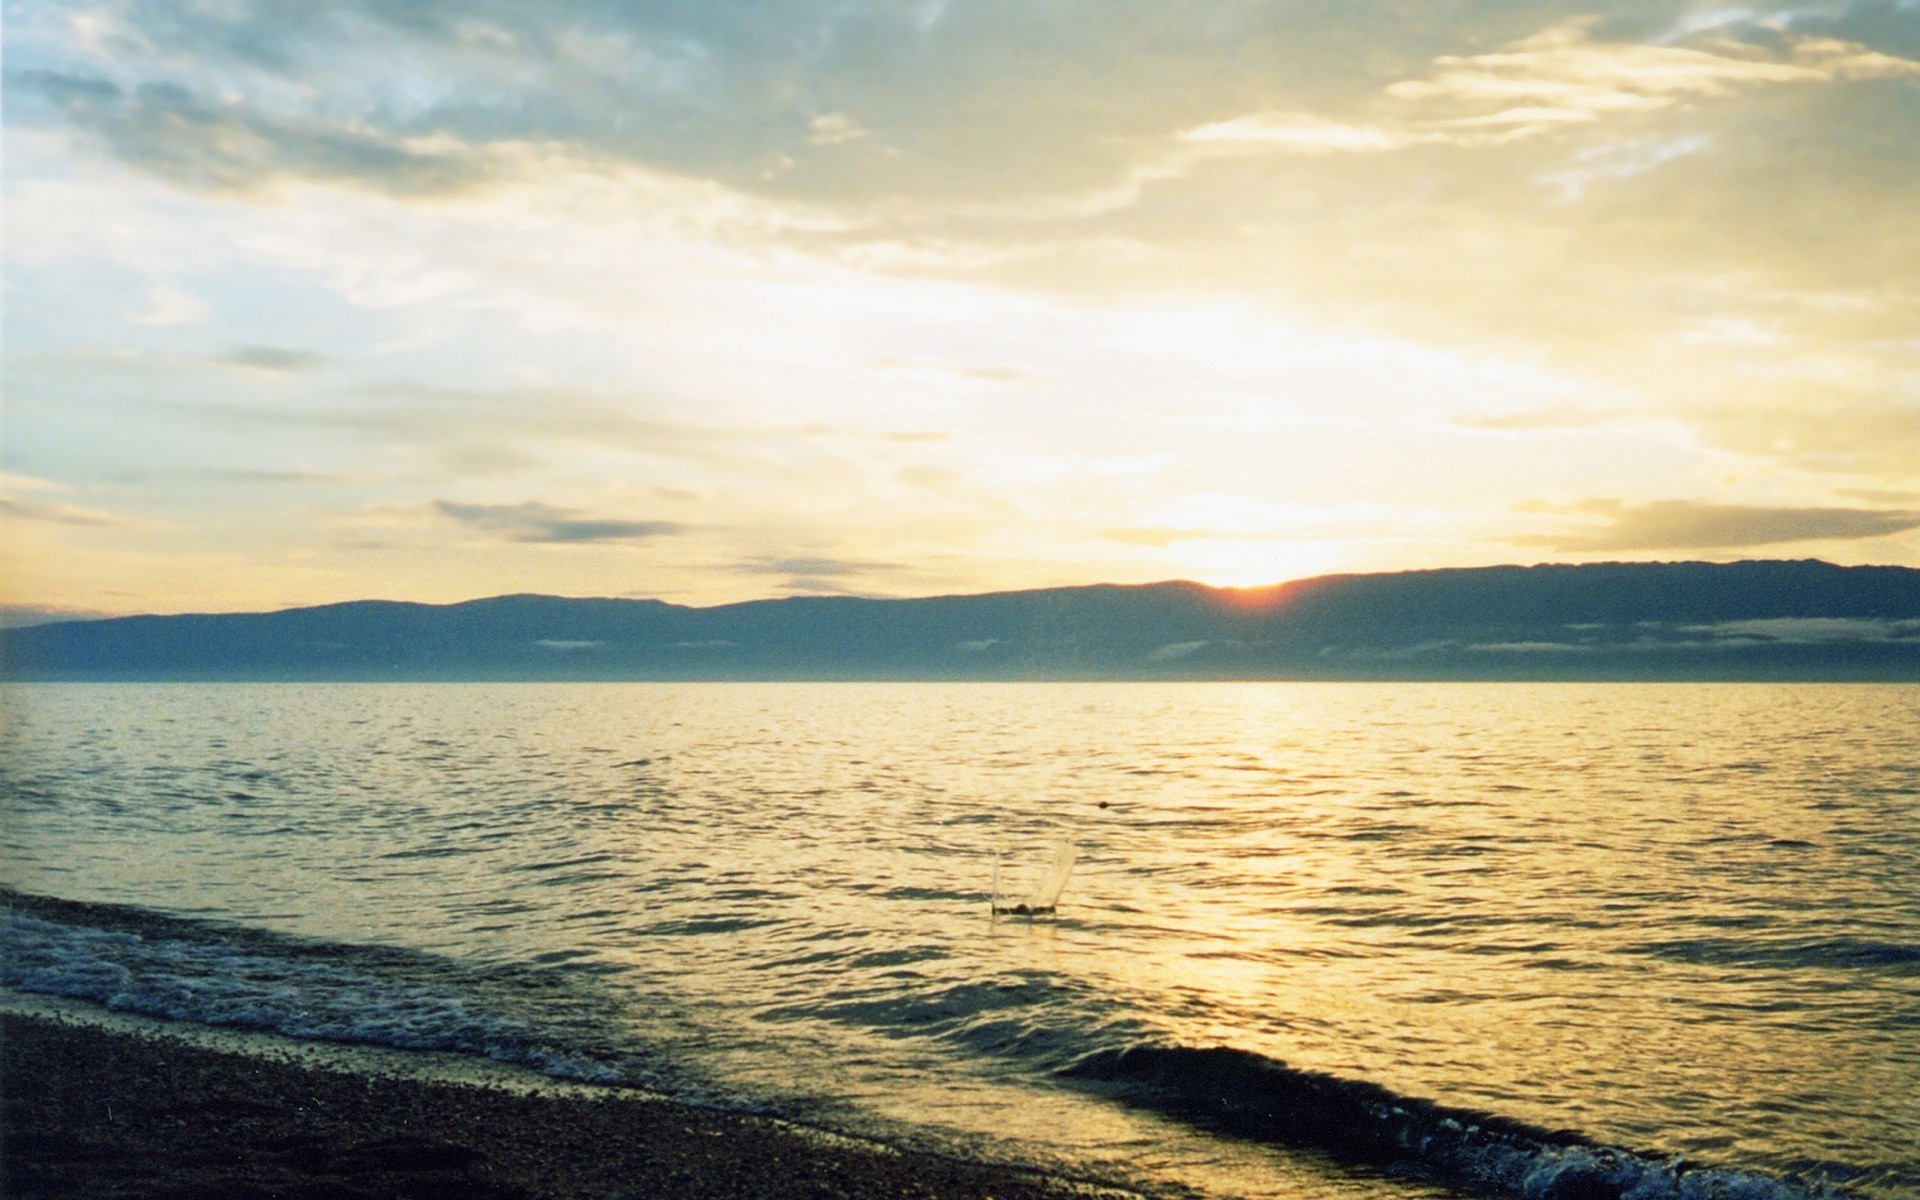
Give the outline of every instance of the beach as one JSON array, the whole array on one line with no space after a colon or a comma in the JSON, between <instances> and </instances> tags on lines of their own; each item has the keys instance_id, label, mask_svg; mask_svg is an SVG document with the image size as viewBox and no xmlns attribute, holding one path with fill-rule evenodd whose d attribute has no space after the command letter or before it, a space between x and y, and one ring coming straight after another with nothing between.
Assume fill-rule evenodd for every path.
<instances>
[{"instance_id":1,"label":"beach","mask_svg":"<svg viewBox=\"0 0 1920 1200\"><path fill-rule=\"evenodd\" d=\"M193 1197L197 1200L369 1200L388 1197L511 1200L676 1196L724 1198L892 1197L1051 1200L1100 1190L1019 1171L815 1133L780 1122L607 1089L522 1087L456 1082L406 1073L404 1053L388 1052L389 1070L317 1064L290 1052L219 1050L158 1033L108 1028L64 1015L0 1014L4 1057L4 1173L0 1188L9 1197Z\"/></svg>"}]
</instances>

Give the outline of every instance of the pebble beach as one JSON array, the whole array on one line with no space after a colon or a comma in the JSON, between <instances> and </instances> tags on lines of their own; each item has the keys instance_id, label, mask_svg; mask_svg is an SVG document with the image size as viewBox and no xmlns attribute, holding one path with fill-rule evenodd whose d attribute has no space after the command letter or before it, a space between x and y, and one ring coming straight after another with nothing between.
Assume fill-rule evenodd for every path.
<instances>
[{"instance_id":1,"label":"pebble beach","mask_svg":"<svg viewBox=\"0 0 1920 1200\"><path fill-rule=\"evenodd\" d=\"M319 1067L282 1055L209 1049L166 1036L106 1028L65 1018L11 1013L0 1017L4 1051L4 1194L16 1199L96 1197L195 1198L199 1200L427 1200L597 1200L621 1197L689 1197L776 1200L828 1197L912 1197L927 1200L1049 1200L1097 1194L1097 1189L1004 1168L813 1134L775 1121L609 1090L598 1096L579 1088L565 1094Z\"/></svg>"}]
</instances>

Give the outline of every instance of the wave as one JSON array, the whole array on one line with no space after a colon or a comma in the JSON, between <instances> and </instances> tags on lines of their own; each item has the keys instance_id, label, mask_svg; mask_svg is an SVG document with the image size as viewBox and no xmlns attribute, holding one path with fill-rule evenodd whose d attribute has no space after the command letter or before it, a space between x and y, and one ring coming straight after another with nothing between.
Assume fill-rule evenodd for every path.
<instances>
[{"instance_id":1,"label":"wave","mask_svg":"<svg viewBox=\"0 0 1920 1200\"><path fill-rule=\"evenodd\" d=\"M554 1078L671 1090L661 1067L636 1047L610 1047L603 1041L610 1013L576 982L552 971L525 967L468 968L419 952L321 942L128 907L58 900L0 889L0 987L89 1001L115 1011L321 1041L469 1054L530 1068Z\"/></svg>"},{"instance_id":2,"label":"wave","mask_svg":"<svg viewBox=\"0 0 1920 1200\"><path fill-rule=\"evenodd\" d=\"M1838 1200L1845 1195L1824 1177L1779 1176L1652 1155L1493 1115L1399 1094L1377 1084L1297 1068L1248 1050L1164 1045L1123 1005L1047 973L1011 973L996 979L906 995L880 990L823 1003L818 997L761 1014L764 1019L821 1019L943 1041L964 1056L1021 1064L1018 1070L1231 1135L1325 1153L1345 1162L1430 1180L1460 1192L1522 1200ZM760 1107L713 1092L636 1034L624 1033L619 1003L596 993L592 963L472 965L417 951L326 942L129 907L58 900L0 889L0 987L91 1001L117 1011L319 1040L470 1054L524 1066L556 1078L642 1087L729 1109Z\"/></svg>"},{"instance_id":3,"label":"wave","mask_svg":"<svg viewBox=\"0 0 1920 1200\"><path fill-rule=\"evenodd\" d=\"M1837 936L1824 939L1778 942L1708 937L1648 942L1624 947L1626 952L1691 964L1722 966L1753 966L1792 969L1814 968L1863 971L1908 975L1920 972L1920 945L1855 937Z\"/></svg>"},{"instance_id":4,"label":"wave","mask_svg":"<svg viewBox=\"0 0 1920 1200\"><path fill-rule=\"evenodd\" d=\"M1377 1084L1298 1068L1252 1051L1226 1046L1203 1048L1163 1044L1136 1014L1065 977L1012 971L1000 978L914 993L878 992L823 1002L811 998L767 1015L785 1019L824 1019L944 1042L969 1056L1015 1062L1068 1086L1233 1136L1323 1153L1346 1163L1433 1181L1458 1192L1522 1200L1839 1200L1847 1194L1832 1181L1865 1178L1875 1170L1834 1163L1807 1164L1808 1177L1710 1165L1605 1144L1579 1132L1547 1129L1518 1120L1398 1093ZM1068 1011L1081 1019L1061 1023Z\"/></svg>"},{"instance_id":5,"label":"wave","mask_svg":"<svg viewBox=\"0 0 1920 1200\"><path fill-rule=\"evenodd\" d=\"M1457 1190L1520 1200L1829 1200L1845 1195L1828 1182L1693 1164L1600 1144L1572 1131L1553 1131L1509 1119L1398 1094L1376 1084L1301 1069L1247 1050L1139 1044L1090 1053L1058 1072L1065 1079L1111 1093L1121 1100L1242 1136L1317 1151L1398 1174L1421 1175Z\"/></svg>"}]
</instances>

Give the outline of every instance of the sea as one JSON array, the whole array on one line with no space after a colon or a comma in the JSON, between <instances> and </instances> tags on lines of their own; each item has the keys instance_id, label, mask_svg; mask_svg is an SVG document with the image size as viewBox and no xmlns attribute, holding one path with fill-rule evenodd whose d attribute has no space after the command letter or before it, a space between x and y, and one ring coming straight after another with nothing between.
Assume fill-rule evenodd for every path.
<instances>
[{"instance_id":1,"label":"sea","mask_svg":"<svg viewBox=\"0 0 1920 1200\"><path fill-rule=\"evenodd\" d=\"M895 1145L1003 1162L1170 1196L1376 1199L1467 1196L1553 1200L1920 1200L1920 685L1191 683L358 684L10 685L0 689L0 986L175 1022L491 1059L560 1079L622 1085Z\"/></svg>"}]
</instances>

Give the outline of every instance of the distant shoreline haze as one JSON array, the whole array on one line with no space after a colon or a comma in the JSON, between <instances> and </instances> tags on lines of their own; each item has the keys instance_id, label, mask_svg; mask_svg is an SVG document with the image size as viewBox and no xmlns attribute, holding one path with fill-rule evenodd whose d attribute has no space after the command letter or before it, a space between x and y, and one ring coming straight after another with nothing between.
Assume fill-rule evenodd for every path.
<instances>
[{"instance_id":1,"label":"distant shoreline haze","mask_svg":"<svg viewBox=\"0 0 1920 1200\"><path fill-rule=\"evenodd\" d=\"M1219 589L1188 582L1089 586L913 599L798 597L695 608L648 600L509 595L444 605L368 600L261 613L129 617L52 623L0 632L5 678L18 681L901 680L1920 680L1920 569L1878 566L1844 567L1810 560L1513 566L1316 577L1263 588Z\"/></svg>"}]
</instances>

